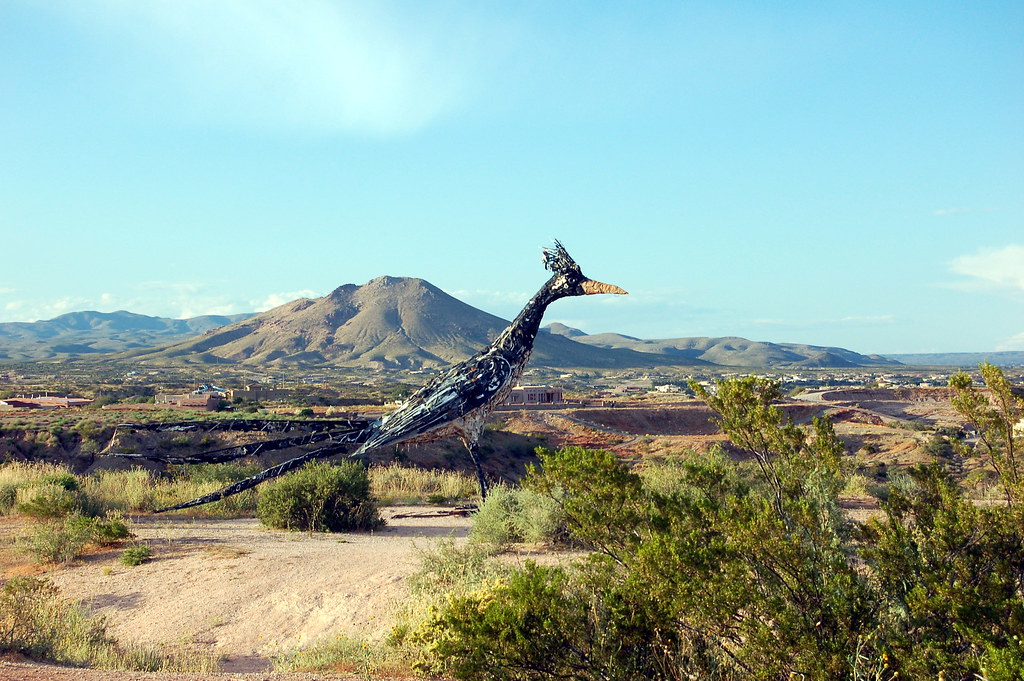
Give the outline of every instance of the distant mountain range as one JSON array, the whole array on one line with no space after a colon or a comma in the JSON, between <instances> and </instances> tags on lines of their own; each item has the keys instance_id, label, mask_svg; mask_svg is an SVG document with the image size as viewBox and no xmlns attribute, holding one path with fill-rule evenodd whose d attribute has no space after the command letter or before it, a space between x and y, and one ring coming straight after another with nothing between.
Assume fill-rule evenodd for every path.
<instances>
[{"instance_id":1,"label":"distant mountain range","mask_svg":"<svg viewBox=\"0 0 1024 681\"><path fill-rule=\"evenodd\" d=\"M752 341L738 337L697 337L655 340L646 340L620 334L608 333L589 335L561 324L556 323L545 327L552 333L565 336L577 342L600 348L632 350L639 353L661 355L666 357L692 359L715 365L755 367L781 366L798 368L893 366L899 362L877 355L864 355L842 348L786 343L775 343Z\"/></svg>"},{"instance_id":2,"label":"distant mountain range","mask_svg":"<svg viewBox=\"0 0 1024 681\"><path fill-rule=\"evenodd\" d=\"M175 319L149 316L123 311L108 313L87 311L64 314L50 320L31 322L14 322L0 323L0 361L31 361L120 352L134 348L147 347L189 338L201 333L254 316L250 314L228 315L207 315L184 319Z\"/></svg>"},{"instance_id":3,"label":"distant mountain range","mask_svg":"<svg viewBox=\"0 0 1024 681\"><path fill-rule=\"evenodd\" d=\"M448 366L487 346L509 322L464 303L422 279L381 276L361 286L345 284L322 298L297 300L193 338L158 347L127 352L121 357L145 362L234 363L245 365L285 364L314 366L323 365L376 369L421 369ZM559 336L544 333L536 342L532 362L545 366L606 368L631 367L653 367L666 364L661 357L587 346ZM687 361L685 365L706 364L698 360Z\"/></svg>"},{"instance_id":4,"label":"distant mountain range","mask_svg":"<svg viewBox=\"0 0 1024 681\"><path fill-rule=\"evenodd\" d=\"M885 356L905 364L923 366L974 368L985 361L998 366L1024 366L1024 351L998 351L1000 352L978 353L969 352L955 353L920 353L888 354Z\"/></svg>"},{"instance_id":5,"label":"distant mountain range","mask_svg":"<svg viewBox=\"0 0 1024 681\"><path fill-rule=\"evenodd\" d=\"M457 300L422 279L380 276L363 286L343 285L322 298L297 300L257 315L208 316L177 320L119 312L112 313L82 312L64 315L48 321L0 324L0 361L22 361L116 353L103 358L159 364L210 364L330 366L405 369L436 368L456 362L487 346L508 322ZM692 338L645 340L617 334L589 335L561 324L551 324L538 337L531 363L547 367L650 368L661 366L712 366L808 368L898 366L898 361L874 355L867 356L841 348L757 342L739 338Z\"/></svg>"}]
</instances>

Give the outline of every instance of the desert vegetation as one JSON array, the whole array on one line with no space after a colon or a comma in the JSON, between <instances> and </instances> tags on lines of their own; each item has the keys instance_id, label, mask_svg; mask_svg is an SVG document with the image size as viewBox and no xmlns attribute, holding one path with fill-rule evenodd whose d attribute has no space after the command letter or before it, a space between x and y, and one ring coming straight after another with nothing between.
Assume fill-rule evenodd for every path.
<instances>
[{"instance_id":1,"label":"desert vegetation","mask_svg":"<svg viewBox=\"0 0 1024 681\"><path fill-rule=\"evenodd\" d=\"M713 390L693 386L720 415L720 424L731 440L753 455L753 466L738 466L718 451L644 471L631 470L608 452L575 448L541 454L541 464L523 482L523 490L551 501L553 539L588 549L585 557L554 565L528 564L524 569L487 572L477 554L449 552L448 560L464 560L462 570L439 561L435 573L466 577L433 582L451 586L446 597L402 639L422 646L424 669L462 679L648 679L661 678L770 679L1021 678L1024 656L1020 643L1024 618L1024 520L1019 498L1009 494L1005 504L980 507L968 501L955 481L937 465L917 467L892 481L881 514L862 524L851 523L840 510L839 494L846 484L840 461L842 447L826 420L797 429L771 403L779 396L777 383L751 378L718 382ZM497 494L477 515L474 532L497 548L516 535L523 506L512 494ZM983 409L981 456L993 456L988 443L1016 416L1020 403L1004 401ZM998 469L1009 487L1016 478L1005 464Z\"/></svg>"},{"instance_id":2,"label":"desert vegetation","mask_svg":"<svg viewBox=\"0 0 1024 681\"><path fill-rule=\"evenodd\" d=\"M400 673L462 679L874 679L924 678L1020 680L1024 664L1024 509L1019 424L1024 405L998 369L984 365L982 387L961 374L951 380L954 407L977 429L975 438L936 432L934 463L891 472L880 483L849 455L826 418L798 427L776 406L782 387L766 378L736 378L691 387L713 410L732 447L662 456L630 463L606 450L581 447L546 448L519 484L497 485L473 517L468 544L444 540L424 553L394 627L383 640L340 635L275 657L279 670L335 669L373 676ZM139 470L78 476L53 465L7 464L0 472L1 506L65 536L48 540L52 545L122 542L126 563L147 559L134 543L126 516L192 497L253 472L244 466L176 467L163 476ZM356 528L377 523L370 510L379 499L440 503L472 495L473 481L463 474L419 472L397 466L347 469L319 465L231 503L197 512L264 516L260 505L287 520L263 520L270 526L323 530L343 529L327 520L328 509L355 510ZM984 463L993 472L998 498L982 504L972 498L946 461L952 454ZM879 498L876 514L855 520L841 506L844 496ZM529 546L537 559L518 565L505 557L513 546ZM24 590L50 593L45 585L8 581L15 598Z\"/></svg>"}]
</instances>

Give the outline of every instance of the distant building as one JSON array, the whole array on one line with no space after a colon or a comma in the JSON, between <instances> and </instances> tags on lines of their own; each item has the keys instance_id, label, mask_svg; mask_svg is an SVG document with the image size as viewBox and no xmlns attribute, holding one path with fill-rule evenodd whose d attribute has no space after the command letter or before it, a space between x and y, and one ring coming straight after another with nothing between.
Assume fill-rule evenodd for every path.
<instances>
[{"instance_id":1,"label":"distant building","mask_svg":"<svg viewBox=\"0 0 1024 681\"><path fill-rule=\"evenodd\" d=\"M85 406L92 403L93 400L87 398L71 397L55 397L51 396L35 397L20 397L0 400L0 409L48 409L78 407Z\"/></svg>"},{"instance_id":2,"label":"distant building","mask_svg":"<svg viewBox=\"0 0 1024 681\"><path fill-rule=\"evenodd\" d=\"M563 391L559 388L554 388L546 386L516 386L512 390L504 405L513 407L522 406L532 406L560 404L564 403Z\"/></svg>"},{"instance_id":3,"label":"distant building","mask_svg":"<svg viewBox=\"0 0 1024 681\"><path fill-rule=\"evenodd\" d=\"M224 398L224 394L219 392L194 392L183 394L156 394L154 404L167 406L172 408L191 409L211 411L216 410Z\"/></svg>"},{"instance_id":4,"label":"distant building","mask_svg":"<svg viewBox=\"0 0 1024 681\"><path fill-rule=\"evenodd\" d=\"M284 389L270 388L266 388L257 383L246 384L243 389L234 389L226 391L228 398L232 400L238 399L259 400L266 400L281 399L288 396L288 391Z\"/></svg>"}]
</instances>

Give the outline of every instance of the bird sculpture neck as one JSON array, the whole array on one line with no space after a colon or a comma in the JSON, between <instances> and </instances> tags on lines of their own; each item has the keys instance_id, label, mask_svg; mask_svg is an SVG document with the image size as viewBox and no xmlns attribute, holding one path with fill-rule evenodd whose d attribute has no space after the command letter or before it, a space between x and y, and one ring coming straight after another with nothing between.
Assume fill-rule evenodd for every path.
<instances>
[{"instance_id":1,"label":"bird sculpture neck","mask_svg":"<svg viewBox=\"0 0 1024 681\"><path fill-rule=\"evenodd\" d=\"M563 296L554 292L554 283L558 276L551 278L531 299L511 324L501 333L492 346L510 358L520 359L529 356L532 350L535 339L539 331L543 316L548 305Z\"/></svg>"}]
</instances>

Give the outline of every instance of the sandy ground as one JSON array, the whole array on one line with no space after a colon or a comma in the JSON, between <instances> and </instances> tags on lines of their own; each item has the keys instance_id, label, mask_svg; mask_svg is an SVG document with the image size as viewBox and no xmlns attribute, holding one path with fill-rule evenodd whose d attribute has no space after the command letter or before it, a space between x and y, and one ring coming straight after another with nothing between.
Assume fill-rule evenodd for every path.
<instances>
[{"instance_id":1,"label":"sandy ground","mask_svg":"<svg viewBox=\"0 0 1024 681\"><path fill-rule=\"evenodd\" d=\"M134 530L139 540L153 548L153 558L138 567L121 566L113 553L98 555L46 575L67 597L81 600L107 619L110 633L120 641L156 646L193 646L222 656L223 679L286 679L341 678L324 675L268 674L270 656L340 634L373 638L386 635L407 593L406 578L419 567L420 554L445 537L464 542L470 522L467 517L449 516L398 518L394 515L434 513L430 507L392 507L383 510L389 524L374 533L316 534L267 530L254 519L219 520L164 517L137 518ZM149 675L62 669L0 661L0 679L69 680L193 679L211 676Z\"/></svg>"}]
</instances>

